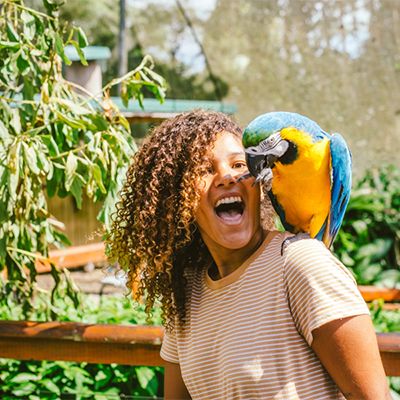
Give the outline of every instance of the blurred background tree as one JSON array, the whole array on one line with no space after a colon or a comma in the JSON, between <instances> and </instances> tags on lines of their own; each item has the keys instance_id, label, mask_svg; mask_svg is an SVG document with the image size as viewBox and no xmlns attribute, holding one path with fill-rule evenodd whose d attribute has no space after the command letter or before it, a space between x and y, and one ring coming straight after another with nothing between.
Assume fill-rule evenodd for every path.
<instances>
[{"instance_id":1,"label":"blurred background tree","mask_svg":"<svg viewBox=\"0 0 400 400\"><path fill-rule=\"evenodd\" d=\"M398 0L312 0L251 0L209 0L202 2L184 0L180 2L204 50L200 48L176 1L137 0L127 3L128 43L130 67L135 63L135 58L144 53L153 55L159 69L170 83L169 98L217 99L216 92L207 70L206 59L219 83L222 99L238 106L237 119L244 125L258 114L273 110L297 111L315 119L325 130L343 132L353 150L355 175L359 178L368 167L389 163L399 166L400 130L400 19ZM106 77L113 76L116 69L116 35L118 27L118 5L112 0L86 1L68 0L65 5L62 16L83 26L91 43L109 46L114 52Z\"/></svg>"},{"instance_id":2,"label":"blurred background tree","mask_svg":"<svg viewBox=\"0 0 400 400\"><path fill-rule=\"evenodd\" d=\"M190 66L180 60L178 54L181 49L181 44L191 33L187 31L187 23L178 8L151 2L141 9L144 14L137 14L134 3L128 3L127 11L128 31L127 41L128 47L128 69L134 68L143 58L145 54L151 54L157 60L155 70L168 81L168 90L169 98L178 99L219 100L227 96L228 90L228 84L219 76L213 76L217 83L219 93L217 93L208 71L191 71ZM112 56L104 75L106 82L117 75L118 67L117 49L119 8L117 2L112 0L87 0L83 2L78 0L67 0L60 10L60 19L83 27L91 45L108 46L112 51ZM144 48L141 42L142 36L146 31L146 43L154 38L158 49ZM40 0L30 0L26 2L37 9L42 7ZM200 50L197 57L202 58L203 54ZM158 45L165 39L169 40L158 47ZM154 29L153 23L157 23L157 29ZM116 87L111 93L116 94Z\"/></svg>"},{"instance_id":3,"label":"blurred background tree","mask_svg":"<svg viewBox=\"0 0 400 400\"><path fill-rule=\"evenodd\" d=\"M381 199L382 186L364 176L368 168L375 168L372 174L394 180L389 193L395 205L398 198L398 179L384 165L393 164L395 168L400 166L400 46L400 16L397 0L350 0L318 1L294 0L248 1L208 0L200 3L192 0L176 1L135 0L127 3L129 66L135 65L144 53L150 53L158 62L158 68L170 83L169 98L218 100L218 94L210 77L209 64L223 100L238 105L237 119L243 125L260 113L273 110L284 110L300 112L318 121L323 128L331 132L341 132L349 143L353 153L353 169L356 183L354 197L359 195L358 185L363 185L362 204L370 202L372 198L380 204L378 211L369 213L369 235L365 235L357 222L365 217L364 211L356 211L361 202L352 201L335 249L344 246L339 255L364 283L396 281L398 275L390 271L381 276L382 271L399 269L399 228L393 228L389 233L377 219L384 220L396 208ZM63 16L71 22L84 25L93 43L110 46L114 53L105 76L113 76L117 69L116 43L118 20L118 8L112 0L87 0L83 6L76 0L69 0L64 7ZM348 248L350 237L357 243L356 248L374 242L384 256L378 266L360 253ZM385 239L375 243L381 234ZM371 264L367 271L362 265ZM147 126L141 133L146 134Z\"/></svg>"}]
</instances>

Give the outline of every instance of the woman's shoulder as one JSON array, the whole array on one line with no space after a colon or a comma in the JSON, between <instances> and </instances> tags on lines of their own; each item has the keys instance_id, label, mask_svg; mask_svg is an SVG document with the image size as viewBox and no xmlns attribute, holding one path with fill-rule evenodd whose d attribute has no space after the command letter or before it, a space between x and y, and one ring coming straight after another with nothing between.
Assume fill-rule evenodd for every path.
<instances>
[{"instance_id":1,"label":"woman's shoulder","mask_svg":"<svg viewBox=\"0 0 400 400\"><path fill-rule=\"evenodd\" d=\"M289 243L283 252L284 262L284 268L287 275L304 276L308 275L325 277L326 278L330 276L342 276L350 279L355 282L353 275L351 273L342 263L325 245L322 241L310 238L305 238Z\"/></svg>"}]
</instances>

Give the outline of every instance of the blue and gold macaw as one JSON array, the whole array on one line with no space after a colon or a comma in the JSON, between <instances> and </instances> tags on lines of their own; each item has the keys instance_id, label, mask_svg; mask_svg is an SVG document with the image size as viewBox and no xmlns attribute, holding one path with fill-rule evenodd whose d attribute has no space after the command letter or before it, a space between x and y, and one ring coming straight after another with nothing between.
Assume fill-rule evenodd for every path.
<instances>
[{"instance_id":1,"label":"blue and gold macaw","mask_svg":"<svg viewBox=\"0 0 400 400\"><path fill-rule=\"evenodd\" d=\"M283 112L271 112L257 117L244 129L243 140L249 172L259 181L269 186L267 190L273 206L280 218L285 229L293 233L305 233L312 237L323 241L329 249L338 232L349 200L351 187L351 154L342 136L336 133L331 135L321 129L318 124L306 117L295 113Z\"/></svg>"}]
</instances>

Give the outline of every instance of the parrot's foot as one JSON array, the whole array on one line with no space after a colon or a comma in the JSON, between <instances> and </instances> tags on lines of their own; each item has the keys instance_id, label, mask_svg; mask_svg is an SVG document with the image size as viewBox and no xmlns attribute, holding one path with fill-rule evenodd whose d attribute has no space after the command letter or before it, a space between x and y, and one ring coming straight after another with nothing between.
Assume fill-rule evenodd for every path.
<instances>
[{"instance_id":1,"label":"parrot's foot","mask_svg":"<svg viewBox=\"0 0 400 400\"><path fill-rule=\"evenodd\" d=\"M254 184L261 182L265 187L267 191L270 191L272 187L272 180L273 176L272 169L270 168L265 168L259 173L256 179Z\"/></svg>"},{"instance_id":2,"label":"parrot's foot","mask_svg":"<svg viewBox=\"0 0 400 400\"><path fill-rule=\"evenodd\" d=\"M295 235L290 237L283 241L281 248L281 257L287 248L290 244L296 242L300 240L306 239L310 239L310 235L307 233L299 233Z\"/></svg>"}]
</instances>

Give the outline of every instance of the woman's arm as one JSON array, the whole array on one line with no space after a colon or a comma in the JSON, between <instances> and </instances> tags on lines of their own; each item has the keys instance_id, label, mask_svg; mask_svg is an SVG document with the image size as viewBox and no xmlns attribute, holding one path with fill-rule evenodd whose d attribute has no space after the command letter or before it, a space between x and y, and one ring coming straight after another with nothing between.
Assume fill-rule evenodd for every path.
<instances>
[{"instance_id":1,"label":"woman's arm","mask_svg":"<svg viewBox=\"0 0 400 400\"><path fill-rule=\"evenodd\" d=\"M391 399L387 382L380 356L375 333L370 317L366 315L358 315L337 320L327 323L312 331L313 338L312 347L326 369L347 399L375 400L379 399L386 400Z\"/></svg>"},{"instance_id":2,"label":"woman's arm","mask_svg":"<svg viewBox=\"0 0 400 400\"><path fill-rule=\"evenodd\" d=\"M164 386L164 400L181 400L191 399L189 394L183 381L179 364L167 362L165 363Z\"/></svg>"}]
</instances>

